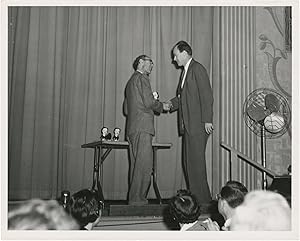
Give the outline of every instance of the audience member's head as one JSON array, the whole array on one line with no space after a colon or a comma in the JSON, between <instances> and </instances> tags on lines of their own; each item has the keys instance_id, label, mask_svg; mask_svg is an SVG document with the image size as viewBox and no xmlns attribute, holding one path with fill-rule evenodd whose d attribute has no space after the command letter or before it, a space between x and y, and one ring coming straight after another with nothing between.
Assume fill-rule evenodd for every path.
<instances>
[{"instance_id":1,"label":"audience member's head","mask_svg":"<svg viewBox=\"0 0 300 241\"><path fill-rule=\"evenodd\" d=\"M232 218L230 230L243 231L280 231L291 230L291 210L288 203L283 196L277 193L271 191L257 190L258 191L253 191L246 195L245 199L242 205L236 208L235 213Z\"/></svg>"},{"instance_id":2,"label":"audience member's head","mask_svg":"<svg viewBox=\"0 0 300 241\"><path fill-rule=\"evenodd\" d=\"M234 209L242 203L247 192L247 188L241 183L236 181L231 181L224 186L223 186L220 192L217 196L218 200L218 209L220 213L224 218L226 220L231 217Z\"/></svg>"},{"instance_id":3,"label":"audience member's head","mask_svg":"<svg viewBox=\"0 0 300 241\"><path fill-rule=\"evenodd\" d=\"M91 229L99 223L101 217L102 211L104 207L103 202L100 197L97 191L93 190L84 189L79 191L72 195L69 205L71 215L76 219L79 224L81 229L86 229L90 230Z\"/></svg>"},{"instance_id":4,"label":"audience member's head","mask_svg":"<svg viewBox=\"0 0 300 241\"><path fill-rule=\"evenodd\" d=\"M221 229L224 230L228 230L230 225L231 219L233 215L235 208L240 205L243 201L245 196L248 191L246 187L241 183L236 181L228 181L222 188L219 194L217 194L218 206L218 211L222 216L224 220L222 223L219 218L219 222L215 221L214 222L210 219L206 219L207 223L208 230L213 231L217 231Z\"/></svg>"},{"instance_id":5,"label":"audience member's head","mask_svg":"<svg viewBox=\"0 0 300 241\"><path fill-rule=\"evenodd\" d=\"M196 197L187 190L179 190L176 195L172 198L171 198L169 206L171 215L174 217L179 224L190 223L192 223L199 219L200 213L200 207L197 201Z\"/></svg>"},{"instance_id":6,"label":"audience member's head","mask_svg":"<svg viewBox=\"0 0 300 241\"><path fill-rule=\"evenodd\" d=\"M69 215L65 211L61 205L55 200L46 201L37 199L33 199L9 211L8 216L8 229L13 230L74 230L78 229L78 225L76 221Z\"/></svg>"},{"instance_id":7,"label":"audience member's head","mask_svg":"<svg viewBox=\"0 0 300 241\"><path fill-rule=\"evenodd\" d=\"M233 180L229 180L231 181L227 181L225 185L225 186L229 186L233 188L235 188L241 191L245 196L248 192L248 189L241 183L237 181Z\"/></svg>"}]
</instances>

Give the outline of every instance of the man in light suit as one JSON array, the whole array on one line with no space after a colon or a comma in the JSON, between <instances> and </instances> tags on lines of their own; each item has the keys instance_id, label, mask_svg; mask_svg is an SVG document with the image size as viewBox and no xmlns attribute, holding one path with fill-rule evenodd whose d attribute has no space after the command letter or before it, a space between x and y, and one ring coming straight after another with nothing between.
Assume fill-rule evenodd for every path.
<instances>
[{"instance_id":1,"label":"man in light suit","mask_svg":"<svg viewBox=\"0 0 300 241\"><path fill-rule=\"evenodd\" d=\"M209 134L211 134L213 130L213 126L212 122L213 116L213 96L207 72L203 65L199 63L192 58L192 50L189 44L184 41L180 41L172 48L173 60L177 62L178 66L183 67L183 71L181 75L176 97L170 100L171 108L170 112L178 110L179 135L183 135L183 168L185 175L188 189L197 197L199 204L211 202L211 196L207 180L205 150Z\"/></svg>"},{"instance_id":2,"label":"man in light suit","mask_svg":"<svg viewBox=\"0 0 300 241\"><path fill-rule=\"evenodd\" d=\"M151 73L153 66L153 62L149 56L141 55L136 58L133 65L135 71L127 83L125 90L124 111L127 118L126 125L126 135L129 143L130 163L129 191L128 196L128 203L131 205L144 205L148 203L146 197L151 180L152 166L153 160L152 139L155 134L154 123L154 112L161 113L164 109L168 111L168 105L159 101L154 98L150 83L149 74Z\"/></svg>"}]
</instances>

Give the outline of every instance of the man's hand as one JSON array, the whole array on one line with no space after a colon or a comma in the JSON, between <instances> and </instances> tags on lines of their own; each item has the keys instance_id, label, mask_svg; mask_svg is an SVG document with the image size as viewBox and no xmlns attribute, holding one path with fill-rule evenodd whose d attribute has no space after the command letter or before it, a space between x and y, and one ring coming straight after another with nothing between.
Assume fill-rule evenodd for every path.
<instances>
[{"instance_id":1,"label":"man's hand","mask_svg":"<svg viewBox=\"0 0 300 241\"><path fill-rule=\"evenodd\" d=\"M167 102L163 102L163 109L166 111L170 111L171 107L172 107L172 103L169 101L165 101Z\"/></svg>"},{"instance_id":2,"label":"man's hand","mask_svg":"<svg viewBox=\"0 0 300 241\"><path fill-rule=\"evenodd\" d=\"M213 124L211 123L205 123L205 130L207 134L211 134L214 128L213 129Z\"/></svg>"}]
</instances>

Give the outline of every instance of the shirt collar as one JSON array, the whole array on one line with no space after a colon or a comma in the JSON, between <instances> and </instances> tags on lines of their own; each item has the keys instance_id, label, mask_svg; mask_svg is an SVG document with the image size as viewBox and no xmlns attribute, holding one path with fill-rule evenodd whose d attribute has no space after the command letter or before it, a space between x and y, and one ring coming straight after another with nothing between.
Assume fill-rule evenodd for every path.
<instances>
[{"instance_id":1,"label":"shirt collar","mask_svg":"<svg viewBox=\"0 0 300 241\"><path fill-rule=\"evenodd\" d=\"M185 231L190 228L199 221L197 219L195 222L191 223L187 223L183 224L183 225L180 230L181 231Z\"/></svg>"},{"instance_id":2,"label":"shirt collar","mask_svg":"<svg viewBox=\"0 0 300 241\"><path fill-rule=\"evenodd\" d=\"M190 58L184 67L185 73L187 73L188 68L192 60L192 58Z\"/></svg>"}]
</instances>

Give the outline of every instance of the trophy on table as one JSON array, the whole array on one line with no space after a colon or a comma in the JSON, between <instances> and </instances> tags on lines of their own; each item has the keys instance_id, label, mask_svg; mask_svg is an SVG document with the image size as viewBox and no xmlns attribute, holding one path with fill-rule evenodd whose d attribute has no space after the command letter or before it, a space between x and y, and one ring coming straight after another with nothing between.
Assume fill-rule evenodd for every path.
<instances>
[{"instance_id":1,"label":"trophy on table","mask_svg":"<svg viewBox=\"0 0 300 241\"><path fill-rule=\"evenodd\" d=\"M113 136L112 140L114 141L118 141L119 139L119 137L121 130L120 128L116 127L113 132Z\"/></svg>"},{"instance_id":2,"label":"trophy on table","mask_svg":"<svg viewBox=\"0 0 300 241\"><path fill-rule=\"evenodd\" d=\"M106 127L102 127L101 130L101 135L100 140L104 141L106 140L110 140L111 138L111 133L109 133L109 129Z\"/></svg>"}]
</instances>

